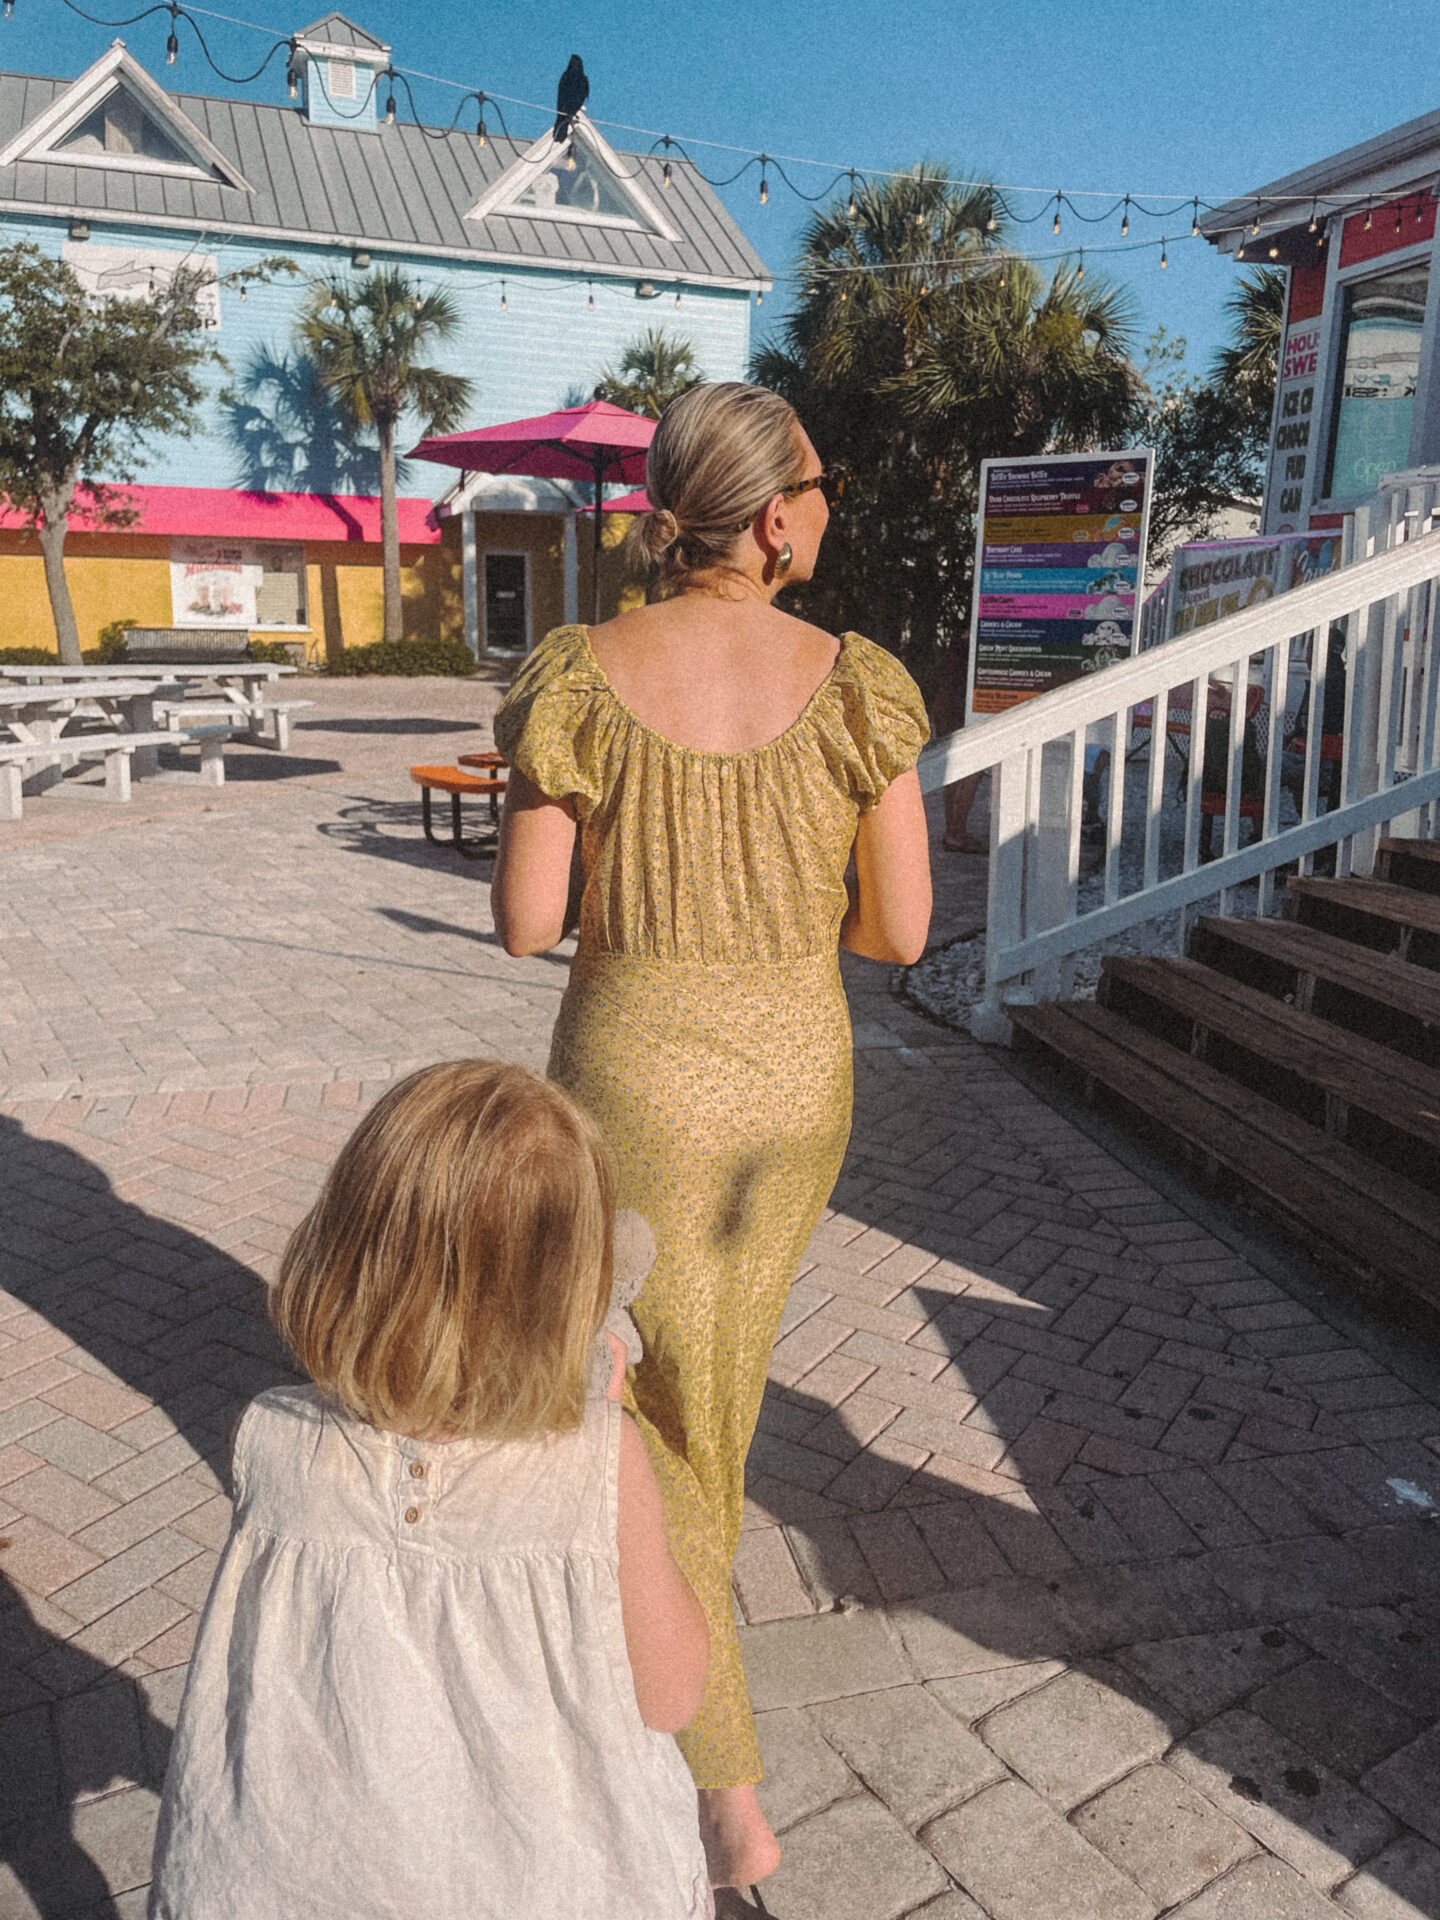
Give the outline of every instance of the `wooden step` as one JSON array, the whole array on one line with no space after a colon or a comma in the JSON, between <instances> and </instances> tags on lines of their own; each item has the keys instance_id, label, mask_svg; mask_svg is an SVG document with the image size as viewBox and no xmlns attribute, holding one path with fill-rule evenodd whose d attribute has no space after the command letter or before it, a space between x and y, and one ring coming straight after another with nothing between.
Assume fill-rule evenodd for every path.
<instances>
[{"instance_id":1,"label":"wooden step","mask_svg":"<svg viewBox=\"0 0 1440 1920\"><path fill-rule=\"evenodd\" d=\"M1199 1058L1407 1178L1440 1188L1440 1072L1188 959L1105 956L1098 997L1105 1007Z\"/></svg>"},{"instance_id":2,"label":"wooden step","mask_svg":"<svg viewBox=\"0 0 1440 1920\"><path fill-rule=\"evenodd\" d=\"M1182 1053L1100 1005L1074 1002L1006 1008L1016 1028L1231 1173L1246 1187L1283 1212L1316 1251L1395 1284L1431 1311L1440 1307L1440 1200L1235 1082L1201 1060Z\"/></svg>"},{"instance_id":3,"label":"wooden step","mask_svg":"<svg viewBox=\"0 0 1440 1920\"><path fill-rule=\"evenodd\" d=\"M1381 1044L1399 1048L1415 1061L1440 1070L1440 976L1389 955L1378 953L1303 925L1263 918L1244 919L1201 916L1190 942L1192 956L1207 966Z\"/></svg>"},{"instance_id":4,"label":"wooden step","mask_svg":"<svg viewBox=\"0 0 1440 1920\"><path fill-rule=\"evenodd\" d=\"M1440 897L1392 882L1356 877L1340 878L1296 877L1287 882L1295 922L1433 969L1440 966Z\"/></svg>"},{"instance_id":5,"label":"wooden step","mask_svg":"<svg viewBox=\"0 0 1440 1920\"><path fill-rule=\"evenodd\" d=\"M1379 840L1374 878L1406 886L1418 891L1440 895L1440 841L1386 836Z\"/></svg>"}]
</instances>

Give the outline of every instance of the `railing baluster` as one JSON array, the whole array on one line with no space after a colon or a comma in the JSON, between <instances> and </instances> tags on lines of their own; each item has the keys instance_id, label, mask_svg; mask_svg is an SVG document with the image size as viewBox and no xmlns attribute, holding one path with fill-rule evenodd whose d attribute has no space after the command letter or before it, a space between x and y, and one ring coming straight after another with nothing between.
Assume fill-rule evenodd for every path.
<instances>
[{"instance_id":1,"label":"railing baluster","mask_svg":"<svg viewBox=\"0 0 1440 1920\"><path fill-rule=\"evenodd\" d=\"M1106 823L1106 848L1104 902L1112 906L1119 897L1121 870L1120 855L1124 821L1125 781L1125 767L1122 723L1128 710L1122 710L1101 723L1104 741L1109 751L1109 789Z\"/></svg>"},{"instance_id":2,"label":"railing baluster","mask_svg":"<svg viewBox=\"0 0 1440 1920\"><path fill-rule=\"evenodd\" d=\"M1005 953L1018 945L1023 937L1023 907L1026 851L1025 834L1030 753L1023 749L1002 758L991 770L991 827L987 898L986 987L984 1000L972 1017L972 1032L983 1041L1003 1043L1009 1039L1009 1022L1003 1012L1003 990L1007 982L1001 973Z\"/></svg>"},{"instance_id":3,"label":"railing baluster","mask_svg":"<svg viewBox=\"0 0 1440 1920\"><path fill-rule=\"evenodd\" d=\"M1373 606L1366 604L1346 617L1346 675L1341 776L1337 806L1346 807L1356 795L1361 773L1363 741L1360 736L1360 724L1365 714L1364 684L1371 660L1368 629ZM1335 876L1347 877L1351 874L1354 845L1354 835L1345 835L1337 842L1335 857Z\"/></svg>"},{"instance_id":4,"label":"railing baluster","mask_svg":"<svg viewBox=\"0 0 1440 1920\"><path fill-rule=\"evenodd\" d=\"M1223 821L1222 858L1228 857L1237 851L1243 799L1243 757L1249 687L1248 657L1243 657L1231 668L1227 766ZM1220 893L1220 911L1222 915L1232 913L1234 904L1231 889L1223 888Z\"/></svg>"},{"instance_id":5,"label":"railing baluster","mask_svg":"<svg viewBox=\"0 0 1440 1920\"><path fill-rule=\"evenodd\" d=\"M1167 727L1170 693L1165 690L1156 694L1151 704L1151 725L1147 779L1143 885L1147 890L1158 882L1165 771L1168 737Z\"/></svg>"},{"instance_id":6,"label":"railing baluster","mask_svg":"<svg viewBox=\"0 0 1440 1920\"><path fill-rule=\"evenodd\" d=\"M1260 831L1264 840L1272 839L1278 831L1285 716L1287 712L1290 656L1290 641L1286 639L1275 644L1267 653L1267 677L1270 705L1265 766L1264 810ZM1274 869L1268 868L1259 877L1257 912L1262 916L1272 915L1274 903Z\"/></svg>"}]
</instances>

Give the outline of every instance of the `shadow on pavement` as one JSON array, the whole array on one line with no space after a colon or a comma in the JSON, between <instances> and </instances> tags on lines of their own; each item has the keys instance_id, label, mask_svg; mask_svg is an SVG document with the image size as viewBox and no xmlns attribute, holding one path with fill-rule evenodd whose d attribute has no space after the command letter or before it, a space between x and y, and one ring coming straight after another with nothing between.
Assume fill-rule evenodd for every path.
<instances>
[{"instance_id":1,"label":"shadow on pavement","mask_svg":"<svg viewBox=\"0 0 1440 1920\"><path fill-rule=\"evenodd\" d=\"M1266 1473L1261 1448L1236 1448L1233 1470L1274 1522L1262 1533L1203 1469L1218 1462L1241 1417L1179 1375L1116 1346L1111 1367L1012 1370L1097 1277L1077 1265L1034 1279L978 1266L954 1236L898 1224L879 1207L880 1224L912 1245L966 1265L976 1285L953 1289L913 1284L899 1305L926 1326L913 1340L947 1363L910 1386L907 1410L880 1435L863 1433L869 1393L878 1429L887 1386L873 1375L858 1392L849 1419L799 1385L769 1385L746 1475L749 1498L785 1529L806 1587L820 1612L887 1615L855 1655L891 1675L835 1688L834 1713L847 1693L923 1681L936 1702L968 1728L985 1719L989 1748L1085 1832L1084 1805L1132 1770L1169 1757L1126 1814L1142 1827L1193 1789L1292 1867L1328 1890L1367 1862L1380 1901L1440 1891L1440 1854L1404 1833L1392 1810L1439 1840L1427 1776L1440 1719L1440 1529L1426 1512L1385 1501L1384 1466L1375 1459L1372 1490L1325 1472L1327 1440L1307 1446L1297 1423L1286 1482ZM810 1704L785 1671L801 1617L749 1628L746 1657L761 1685L757 1708ZM1111 1470L1071 1467L1081 1439L1067 1394L1090 1394L1089 1417L1115 1441ZM957 1727L955 1800L999 1778L988 1753ZM964 1812L939 1821L932 1838L943 1865L971 1844ZM798 1328L826 1297L800 1278L786 1325ZM1268 1389L1277 1422L1296 1417L1303 1386ZM1154 1452L1172 1421L1195 1439L1191 1457ZM1402 1783L1409 1759L1384 1764L1423 1735L1413 1786ZM864 1198L843 1203L850 1218L866 1220ZM846 1756L862 1777L879 1756ZM933 1454L920 1472L908 1464L918 1448ZM914 1673L895 1658L896 1633Z\"/></svg>"},{"instance_id":2,"label":"shadow on pavement","mask_svg":"<svg viewBox=\"0 0 1440 1920\"><path fill-rule=\"evenodd\" d=\"M488 731L479 721L397 716L366 718L336 717L295 721L292 730L342 734L411 736L463 734Z\"/></svg>"},{"instance_id":3,"label":"shadow on pavement","mask_svg":"<svg viewBox=\"0 0 1440 1920\"><path fill-rule=\"evenodd\" d=\"M33 1136L17 1119L0 1115L0 1238L6 1293L84 1349L70 1364L109 1377L151 1400L174 1430L151 1443L166 1450L169 1476L201 1473L196 1505L214 1496L201 1462L225 1485L234 1423L255 1392L297 1378L265 1317L263 1284L252 1271L202 1239L116 1196L105 1174L67 1145ZM184 1670L179 1665L133 1678L124 1672L128 1643L107 1658L80 1643L105 1639L114 1599L96 1595L100 1624L77 1621L73 1640L56 1631L63 1615L41 1598L27 1598L6 1578L0 1598L0 1910L6 1911L4 1884L10 1875L46 1920L101 1920L118 1912L107 1892L105 1865L134 1840L116 1824L148 1820L153 1801L131 1810L122 1796L91 1798L125 1783L158 1791ZM31 1588L54 1592L60 1583L43 1569L56 1538L22 1513L1 1528L0 1569L31 1567ZM126 1451L119 1465L91 1475L91 1484L136 1463L134 1486L114 1486L111 1498L125 1501L147 1490L146 1454ZM54 1436L104 1448L105 1437L62 1414ZM15 1432L13 1444L37 1455L36 1472L52 1447L43 1429ZM15 1480L5 1504L13 1510L23 1496Z\"/></svg>"},{"instance_id":4,"label":"shadow on pavement","mask_svg":"<svg viewBox=\"0 0 1440 1920\"><path fill-rule=\"evenodd\" d=\"M399 802L352 796L349 805L339 807L335 818L318 824L317 832L344 850L427 869L442 868L453 874L488 884L493 866L493 848L487 848L479 858L468 859L446 845L435 845L424 839L421 805L417 792L416 800ZM434 827L437 834L449 833L448 808L442 800L434 809ZM467 811L463 816L463 830L468 833L476 830L476 819ZM488 824L488 808L482 815L482 824Z\"/></svg>"}]
</instances>

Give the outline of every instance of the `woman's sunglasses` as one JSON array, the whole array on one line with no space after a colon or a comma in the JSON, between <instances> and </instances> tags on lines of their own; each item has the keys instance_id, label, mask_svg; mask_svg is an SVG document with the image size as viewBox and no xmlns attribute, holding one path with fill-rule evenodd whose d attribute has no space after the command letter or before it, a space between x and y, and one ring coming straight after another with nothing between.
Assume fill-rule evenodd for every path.
<instances>
[{"instance_id":1,"label":"woman's sunglasses","mask_svg":"<svg viewBox=\"0 0 1440 1920\"><path fill-rule=\"evenodd\" d=\"M827 505L833 508L843 496L849 477L848 469L836 466L825 469L819 474L778 491L780 495L793 497L815 488L821 489ZM753 523L754 515L740 524L737 531L743 532Z\"/></svg>"},{"instance_id":2,"label":"woman's sunglasses","mask_svg":"<svg viewBox=\"0 0 1440 1920\"><path fill-rule=\"evenodd\" d=\"M820 488L828 506L834 507L843 496L849 476L846 469L837 466L824 469L820 474L781 490L784 494L795 496L815 488Z\"/></svg>"}]
</instances>

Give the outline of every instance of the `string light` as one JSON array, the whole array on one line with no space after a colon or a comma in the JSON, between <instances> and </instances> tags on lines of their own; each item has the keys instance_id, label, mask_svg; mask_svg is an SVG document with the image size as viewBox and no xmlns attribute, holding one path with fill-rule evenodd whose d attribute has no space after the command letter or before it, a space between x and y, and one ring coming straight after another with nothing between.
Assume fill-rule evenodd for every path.
<instances>
[{"instance_id":1,"label":"string light","mask_svg":"<svg viewBox=\"0 0 1440 1920\"><path fill-rule=\"evenodd\" d=\"M1078 257L1078 263L1076 275L1076 279L1077 283L1084 279L1084 250L1080 249Z\"/></svg>"},{"instance_id":2,"label":"string light","mask_svg":"<svg viewBox=\"0 0 1440 1920\"><path fill-rule=\"evenodd\" d=\"M757 307L763 306L763 298L764 300L763 290L757 289L756 298Z\"/></svg>"},{"instance_id":3,"label":"string light","mask_svg":"<svg viewBox=\"0 0 1440 1920\"><path fill-rule=\"evenodd\" d=\"M677 287L674 297L674 307L678 310L681 305L681 293Z\"/></svg>"},{"instance_id":4,"label":"string light","mask_svg":"<svg viewBox=\"0 0 1440 1920\"><path fill-rule=\"evenodd\" d=\"M996 229L996 217L992 206L988 214L986 222L986 228L987 232L994 232Z\"/></svg>"},{"instance_id":5,"label":"string light","mask_svg":"<svg viewBox=\"0 0 1440 1920\"><path fill-rule=\"evenodd\" d=\"M4 17L8 20L13 16L14 6L14 0L4 0Z\"/></svg>"},{"instance_id":6,"label":"string light","mask_svg":"<svg viewBox=\"0 0 1440 1920\"><path fill-rule=\"evenodd\" d=\"M484 110L486 97L483 92L477 95L477 129L476 134L478 145L482 150L487 146L488 134Z\"/></svg>"},{"instance_id":7,"label":"string light","mask_svg":"<svg viewBox=\"0 0 1440 1920\"><path fill-rule=\"evenodd\" d=\"M299 75L297 65L297 43L292 37L288 43L288 53L286 71L286 80L289 96L292 100L298 97L299 83Z\"/></svg>"},{"instance_id":8,"label":"string light","mask_svg":"<svg viewBox=\"0 0 1440 1920\"><path fill-rule=\"evenodd\" d=\"M1063 203L1063 194L1057 190L1056 197L1056 207L1053 221L1052 232L1058 236L1061 229L1061 207Z\"/></svg>"},{"instance_id":9,"label":"string light","mask_svg":"<svg viewBox=\"0 0 1440 1920\"><path fill-rule=\"evenodd\" d=\"M1128 210L1131 197L1127 194L1124 199L1124 211L1122 219L1121 232L1121 238L1128 237L1130 229Z\"/></svg>"},{"instance_id":10,"label":"string light","mask_svg":"<svg viewBox=\"0 0 1440 1920\"><path fill-rule=\"evenodd\" d=\"M1252 229L1252 236L1259 236L1260 230L1259 211L1257 207L1253 220Z\"/></svg>"},{"instance_id":11,"label":"string light","mask_svg":"<svg viewBox=\"0 0 1440 1920\"><path fill-rule=\"evenodd\" d=\"M1278 245L1272 244L1268 250L1268 256L1271 260L1278 258Z\"/></svg>"},{"instance_id":12,"label":"string light","mask_svg":"<svg viewBox=\"0 0 1440 1920\"><path fill-rule=\"evenodd\" d=\"M502 277L501 284L501 292L500 305L501 311L508 311L508 301L505 281Z\"/></svg>"},{"instance_id":13,"label":"string light","mask_svg":"<svg viewBox=\"0 0 1440 1920\"><path fill-rule=\"evenodd\" d=\"M1367 207L1365 212L1363 225L1366 232L1370 231L1372 226L1372 210Z\"/></svg>"},{"instance_id":14,"label":"string light","mask_svg":"<svg viewBox=\"0 0 1440 1920\"><path fill-rule=\"evenodd\" d=\"M592 283L589 289L588 299L587 304L588 310L593 311L595 307L595 302Z\"/></svg>"},{"instance_id":15,"label":"string light","mask_svg":"<svg viewBox=\"0 0 1440 1920\"><path fill-rule=\"evenodd\" d=\"M769 195L768 180L766 171L767 163L767 158L761 155L761 174L759 186L759 200L762 205L768 204Z\"/></svg>"},{"instance_id":16,"label":"string light","mask_svg":"<svg viewBox=\"0 0 1440 1920\"><path fill-rule=\"evenodd\" d=\"M1167 242L1162 239L1162 251L1160 261L1160 266L1162 270L1168 268Z\"/></svg>"},{"instance_id":17,"label":"string light","mask_svg":"<svg viewBox=\"0 0 1440 1920\"><path fill-rule=\"evenodd\" d=\"M856 187L856 174L852 171L849 176L850 180L847 207L847 217L854 221L857 214Z\"/></svg>"},{"instance_id":18,"label":"string light","mask_svg":"<svg viewBox=\"0 0 1440 1920\"><path fill-rule=\"evenodd\" d=\"M1313 234L1317 231L1318 225L1318 213L1317 215L1318 202L1312 202L1312 210L1308 226L1308 231Z\"/></svg>"},{"instance_id":19,"label":"string light","mask_svg":"<svg viewBox=\"0 0 1440 1920\"><path fill-rule=\"evenodd\" d=\"M670 161L666 160L663 167L662 174L662 179L664 188L669 189L672 183L672 170Z\"/></svg>"},{"instance_id":20,"label":"string light","mask_svg":"<svg viewBox=\"0 0 1440 1920\"><path fill-rule=\"evenodd\" d=\"M166 43L166 64L174 66L180 49L175 29L177 9L173 3L170 9L171 17L170 28Z\"/></svg>"},{"instance_id":21,"label":"string light","mask_svg":"<svg viewBox=\"0 0 1440 1920\"><path fill-rule=\"evenodd\" d=\"M394 69L386 69L388 88L385 104L385 121L387 125L394 125L396 113L396 103L393 87Z\"/></svg>"},{"instance_id":22,"label":"string light","mask_svg":"<svg viewBox=\"0 0 1440 1920\"><path fill-rule=\"evenodd\" d=\"M574 146L573 138L567 147L565 165L567 171L576 171L577 163Z\"/></svg>"},{"instance_id":23,"label":"string light","mask_svg":"<svg viewBox=\"0 0 1440 1920\"><path fill-rule=\"evenodd\" d=\"M1200 231L1198 221L1198 214L1199 202L1197 197L1193 203L1191 237L1198 237Z\"/></svg>"},{"instance_id":24,"label":"string light","mask_svg":"<svg viewBox=\"0 0 1440 1920\"><path fill-rule=\"evenodd\" d=\"M1398 203L1396 210L1395 229L1396 233L1402 232L1402 209Z\"/></svg>"}]
</instances>

